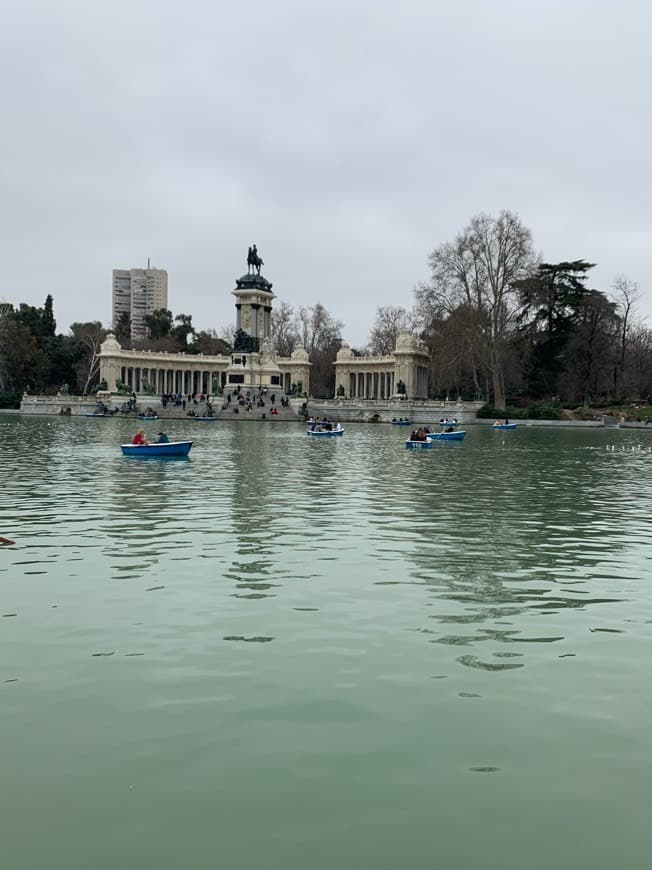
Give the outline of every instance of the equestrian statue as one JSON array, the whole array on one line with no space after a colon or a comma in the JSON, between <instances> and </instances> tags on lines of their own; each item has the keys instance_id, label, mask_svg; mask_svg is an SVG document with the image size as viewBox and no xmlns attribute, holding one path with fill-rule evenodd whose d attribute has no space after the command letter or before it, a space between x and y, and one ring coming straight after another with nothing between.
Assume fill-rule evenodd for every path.
<instances>
[{"instance_id":1,"label":"equestrian statue","mask_svg":"<svg viewBox=\"0 0 652 870\"><path fill-rule=\"evenodd\" d=\"M250 247L249 246L247 260L248 270L248 274L253 274L254 270L256 270L257 275L260 275L261 266L265 263L258 254L256 244Z\"/></svg>"}]
</instances>

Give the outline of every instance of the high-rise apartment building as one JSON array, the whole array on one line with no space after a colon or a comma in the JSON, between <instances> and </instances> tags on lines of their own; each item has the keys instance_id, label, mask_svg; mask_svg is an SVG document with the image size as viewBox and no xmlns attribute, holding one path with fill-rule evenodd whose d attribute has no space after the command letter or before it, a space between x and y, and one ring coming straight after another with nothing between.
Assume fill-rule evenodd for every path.
<instances>
[{"instance_id":1,"label":"high-rise apartment building","mask_svg":"<svg viewBox=\"0 0 652 870\"><path fill-rule=\"evenodd\" d=\"M147 330L144 317L159 309L168 309L168 278L166 270L150 268L149 260L147 268L126 270L113 269L113 292L112 315L113 325L115 329L122 314L128 314L131 322L131 339L147 338Z\"/></svg>"}]
</instances>

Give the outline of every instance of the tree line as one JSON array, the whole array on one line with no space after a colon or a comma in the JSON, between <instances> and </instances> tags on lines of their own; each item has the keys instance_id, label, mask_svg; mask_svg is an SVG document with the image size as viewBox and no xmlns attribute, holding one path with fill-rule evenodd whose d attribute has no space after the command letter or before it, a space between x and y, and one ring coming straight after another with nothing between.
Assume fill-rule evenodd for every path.
<instances>
[{"instance_id":1,"label":"tree line","mask_svg":"<svg viewBox=\"0 0 652 870\"><path fill-rule=\"evenodd\" d=\"M52 295L48 295L42 308L21 303L16 310L11 306L0 313L0 391L4 393L3 405L17 405L24 390L29 389L34 392L47 392L54 388L72 392L87 393L99 381L99 361L97 355L107 333L100 322L73 323L67 335L57 334Z\"/></svg>"},{"instance_id":2,"label":"tree line","mask_svg":"<svg viewBox=\"0 0 652 870\"><path fill-rule=\"evenodd\" d=\"M644 399L652 394L652 336L637 308L642 293L636 283L621 275L607 292L589 286L590 276L595 264L580 258L549 264L535 254L530 231L514 212L503 211L496 217L479 213L452 241L437 246L429 256L429 279L413 288L413 306L378 306L366 346L353 350L355 354L392 354L400 331L407 329L417 337L430 354L431 398L456 398L485 401L498 409L534 401L554 401L569 405ZM19 395L25 390L48 393L64 387L73 392L88 393L99 385L99 349L108 332L99 322L73 323L67 335L57 334L51 294L41 308L23 304L0 313L0 389ZM296 309L281 300L272 313L275 348L279 356L289 356L301 344L311 358L311 394L316 397L333 397L336 389L333 363L343 342L343 325L321 303ZM188 353L231 354L234 328L196 331L191 316L162 309L146 316L147 338L132 341L129 315L122 315L112 330L123 347Z\"/></svg>"},{"instance_id":3,"label":"tree line","mask_svg":"<svg viewBox=\"0 0 652 870\"><path fill-rule=\"evenodd\" d=\"M440 245L429 256L430 278L415 288L413 307L379 307L367 347L370 353L390 353L400 329L410 329L430 352L432 398L457 397L482 400L499 409L532 401L554 401L568 406L620 402L631 399L645 399L652 394L652 336L637 308L642 294L637 284L624 276L617 277L608 293L590 286L590 273L596 265L581 258L549 264L535 255L530 232L514 212L503 211L496 218L480 213L450 242Z\"/></svg>"},{"instance_id":4,"label":"tree line","mask_svg":"<svg viewBox=\"0 0 652 870\"><path fill-rule=\"evenodd\" d=\"M16 309L4 305L0 316L0 405L18 407L23 392L52 394L56 392L90 394L101 388L98 353L109 331L98 321L72 324L67 334L57 334L53 296L49 293L42 308L21 303ZM311 386L315 396L333 395L335 375L332 363L342 343L343 323L334 319L322 304L296 310L282 301L273 314L273 329L277 354L288 357L300 343L306 348L312 361ZM129 315L121 315L112 331L123 348L211 355L228 355L232 352L234 327L225 328L219 335L215 330L195 330L191 315L183 314L174 315L170 310L160 309L146 316L147 338L132 339Z\"/></svg>"}]
</instances>

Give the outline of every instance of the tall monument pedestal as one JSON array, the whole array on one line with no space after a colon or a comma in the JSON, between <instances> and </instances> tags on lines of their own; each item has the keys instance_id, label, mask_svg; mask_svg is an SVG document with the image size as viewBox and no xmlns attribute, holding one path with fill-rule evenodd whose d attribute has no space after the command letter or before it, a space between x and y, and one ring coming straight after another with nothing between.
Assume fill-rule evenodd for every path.
<instances>
[{"instance_id":1,"label":"tall monument pedestal","mask_svg":"<svg viewBox=\"0 0 652 870\"><path fill-rule=\"evenodd\" d=\"M281 370L277 364L274 352L271 346L271 340L265 340L269 342L269 346L263 348L263 352L245 352L234 349L230 363L227 369L225 390L235 391L239 386L241 390L250 390L266 387L271 389L281 390L283 382Z\"/></svg>"},{"instance_id":2,"label":"tall monument pedestal","mask_svg":"<svg viewBox=\"0 0 652 870\"><path fill-rule=\"evenodd\" d=\"M282 390L283 382L281 371L277 363L272 338L272 301L275 297L272 291L272 284L261 275L252 272L236 280L236 287L232 292L236 299L237 318L233 352L227 369L225 389L232 392L239 390L250 391L261 388Z\"/></svg>"}]
</instances>

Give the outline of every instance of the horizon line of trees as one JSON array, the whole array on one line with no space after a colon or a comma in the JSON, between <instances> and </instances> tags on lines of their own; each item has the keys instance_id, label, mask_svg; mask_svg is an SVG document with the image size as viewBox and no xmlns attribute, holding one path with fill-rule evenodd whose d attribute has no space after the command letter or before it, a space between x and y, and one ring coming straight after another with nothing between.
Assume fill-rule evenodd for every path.
<instances>
[{"instance_id":1,"label":"horizon line of trees","mask_svg":"<svg viewBox=\"0 0 652 870\"><path fill-rule=\"evenodd\" d=\"M130 318L122 315L113 329L107 329L98 321L72 324L68 334L57 333L53 297L49 293L42 308L22 303L15 309L11 306L0 311L0 391L11 395L10 402L16 405L25 390L38 393L70 392L86 395L100 388L99 355L101 345L111 331L125 349L164 351L173 353L229 355L232 351L235 326L224 328L220 334L215 330L196 331L192 323L192 315L182 314L175 315L168 309L158 309L145 317L149 337L142 339L132 339ZM332 363L342 344L343 323L334 319L322 304L294 309L283 301L273 313L273 331L277 353L283 356L290 356L295 347L302 343L310 355L312 363L311 380L313 392L322 397L333 393L335 375Z\"/></svg>"},{"instance_id":2,"label":"horizon line of trees","mask_svg":"<svg viewBox=\"0 0 652 870\"><path fill-rule=\"evenodd\" d=\"M426 347L430 355L431 398L458 397L468 400L481 400L499 409L535 401L552 401L574 406L645 399L652 395L652 334L638 308L642 293L637 283L623 275L616 277L609 293L589 286L590 272L596 265L581 258L549 264L534 254L531 234L514 212L501 211L497 217L479 213L452 241L438 246L429 256L430 278L415 288L413 308L382 306L377 311L367 350L372 353L390 353L402 328L410 330Z\"/></svg>"},{"instance_id":3,"label":"horizon line of trees","mask_svg":"<svg viewBox=\"0 0 652 870\"><path fill-rule=\"evenodd\" d=\"M430 353L431 398L455 397L485 401L499 408L528 401L556 401L571 404L648 398L652 393L652 335L638 309L641 293L639 286L623 275L616 278L609 293L587 286L594 264L581 258L549 264L534 254L531 232L514 212L501 211L497 217L479 213L454 239L435 248L429 256L430 278L414 288L414 306L378 306L367 346L352 350L356 354L391 354L400 331L408 329ZM235 328L195 331L191 316L161 309L145 317L149 337L132 341L129 317L124 314L110 331L98 321L72 324L67 335L57 334L52 295L48 295L42 309L25 304L0 314L0 389L21 393L27 388L41 393L67 387L73 392L88 393L99 385L99 347L111 330L123 347L187 353L230 354ZM297 345L303 345L312 359L311 392L314 397L334 397L336 388L333 362L343 343L343 325L321 303L296 309L281 300L272 313L274 345L279 356L290 356Z\"/></svg>"}]
</instances>

